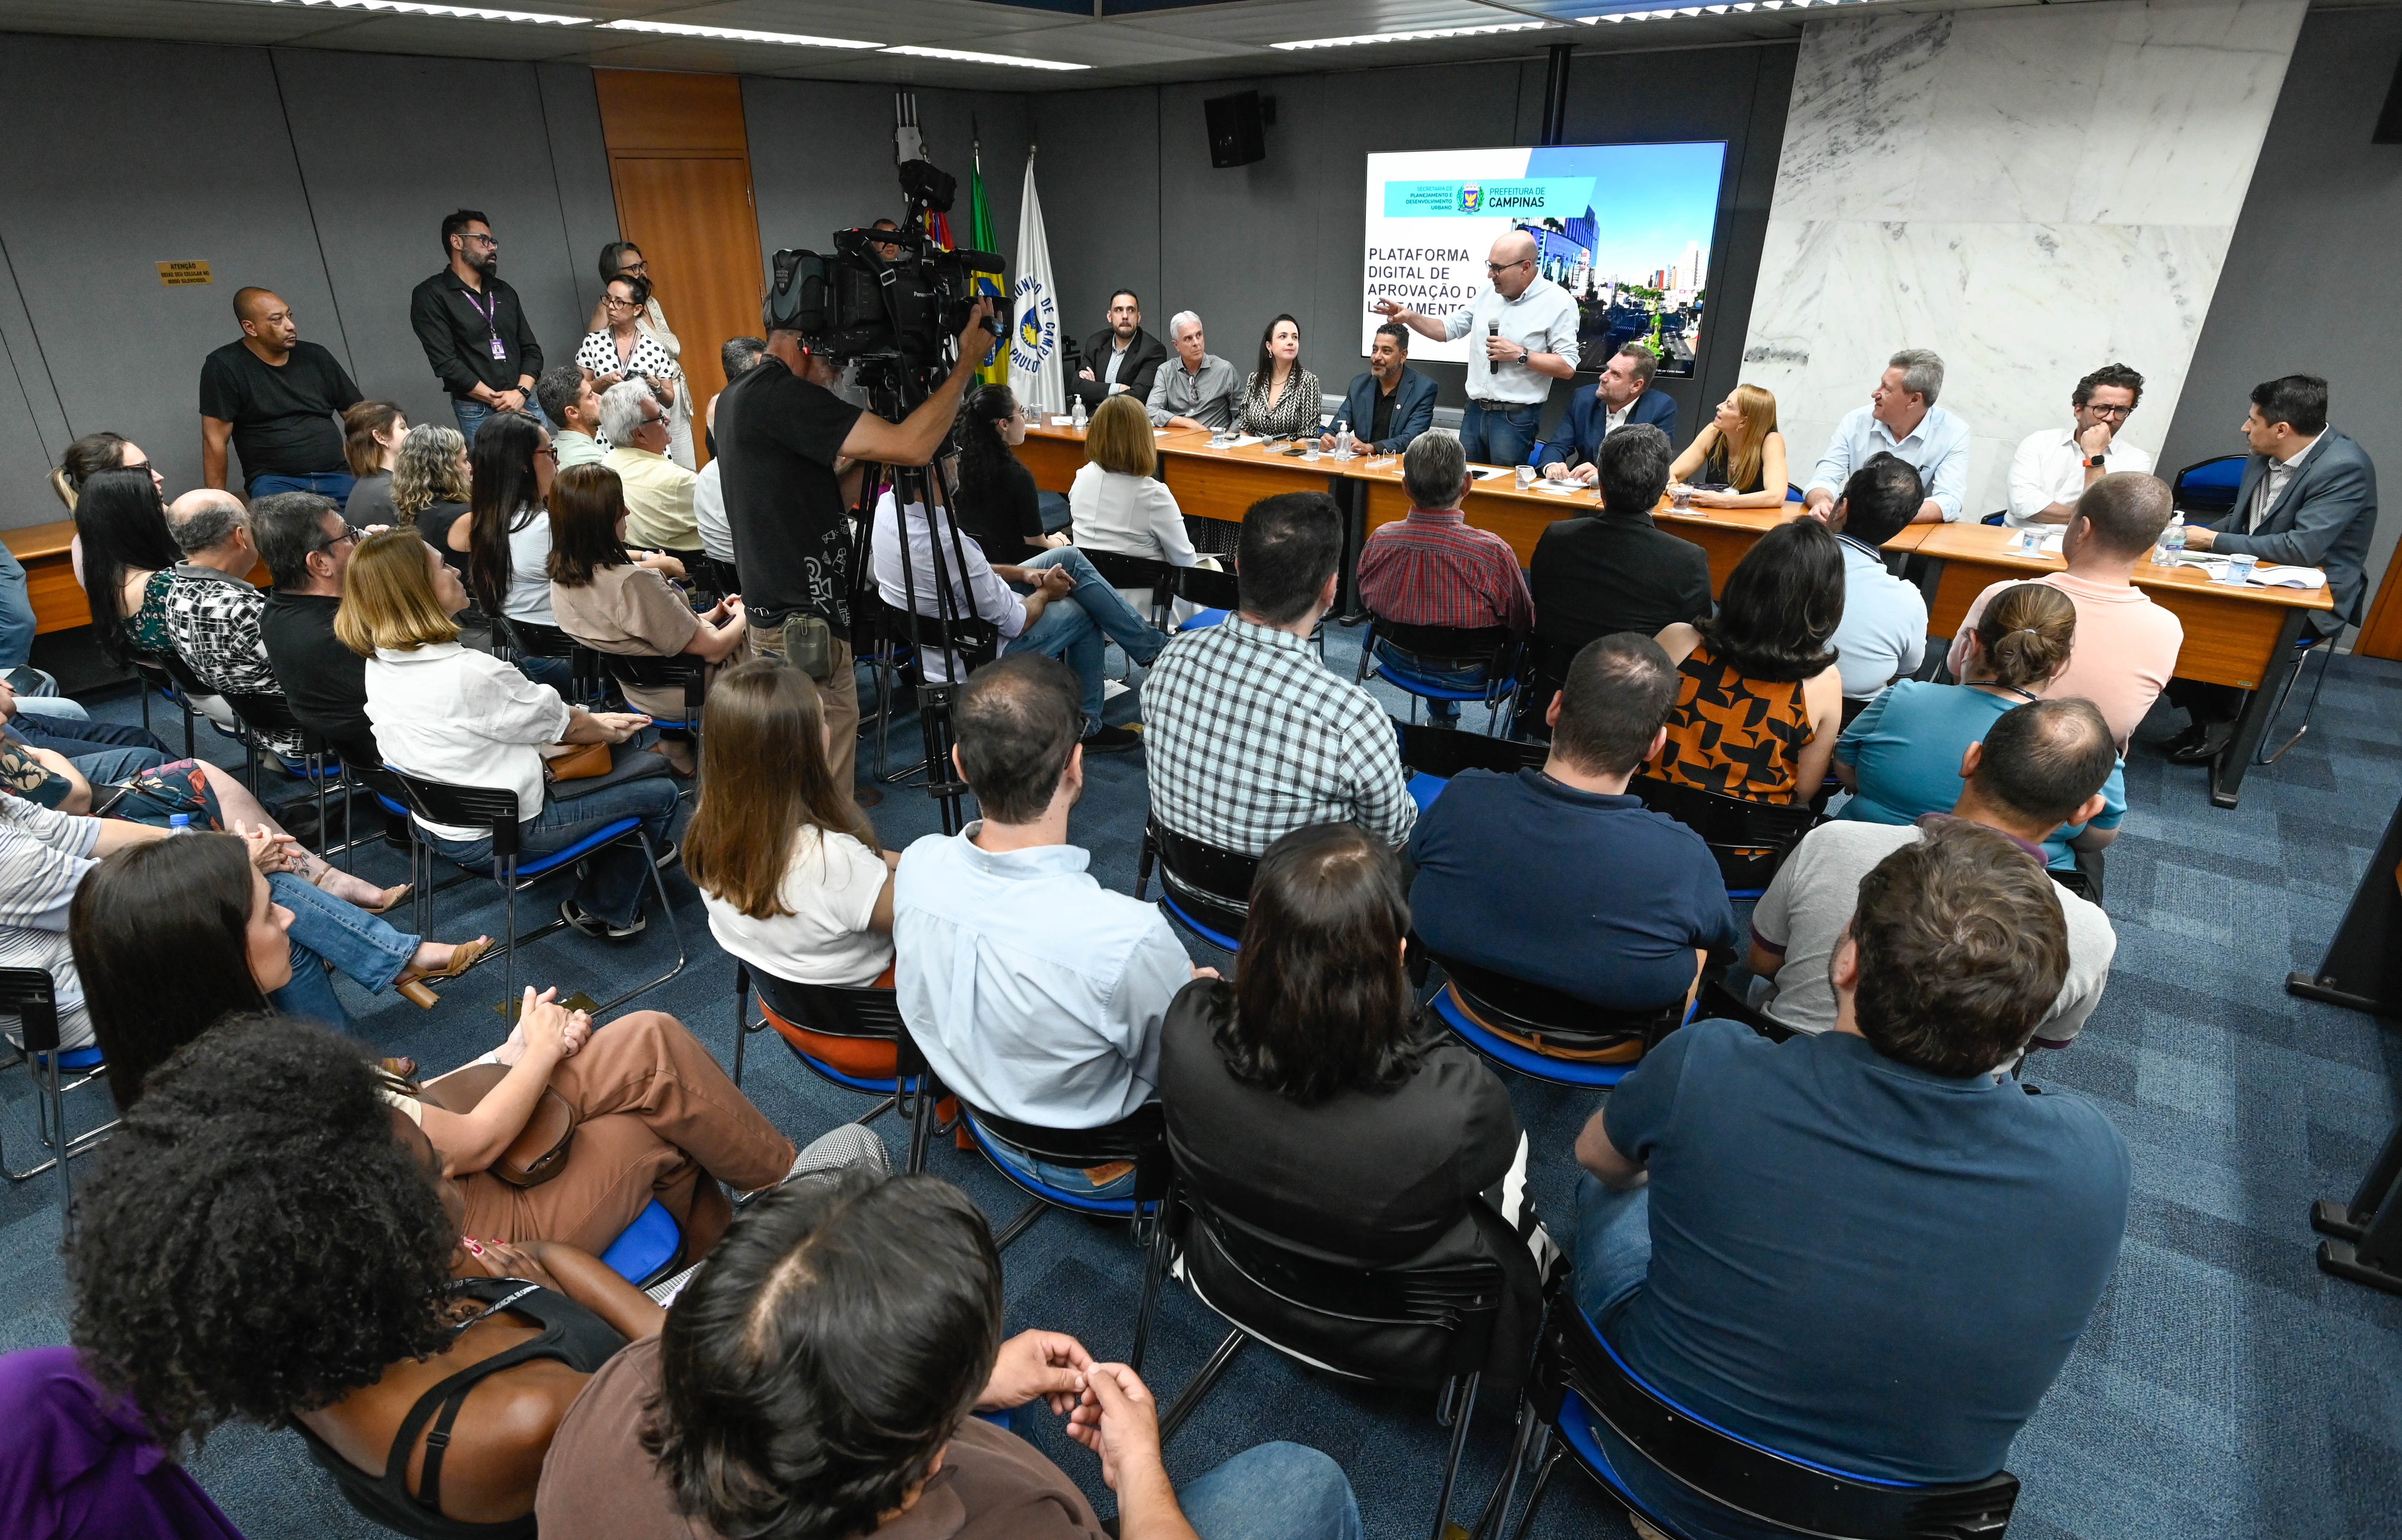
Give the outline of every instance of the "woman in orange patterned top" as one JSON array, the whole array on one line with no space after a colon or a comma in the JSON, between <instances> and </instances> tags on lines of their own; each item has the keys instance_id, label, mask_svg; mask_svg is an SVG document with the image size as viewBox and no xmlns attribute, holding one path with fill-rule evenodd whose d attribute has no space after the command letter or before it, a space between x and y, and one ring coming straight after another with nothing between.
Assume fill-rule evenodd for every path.
<instances>
[{"instance_id":1,"label":"woman in orange patterned top","mask_svg":"<svg viewBox=\"0 0 2402 1540\"><path fill-rule=\"evenodd\" d=\"M1842 618L1844 595L1843 561L1835 537L1815 517L1804 516L1770 530L1758 541L1730 576L1714 619L1667 626L1656 638L1680 673L1679 700L1665 723L1667 742L1650 770L1667 779L1756 801L1789 804L1815 796L1827 773L1841 727L1842 688L1834 649L1828 644Z\"/></svg>"}]
</instances>

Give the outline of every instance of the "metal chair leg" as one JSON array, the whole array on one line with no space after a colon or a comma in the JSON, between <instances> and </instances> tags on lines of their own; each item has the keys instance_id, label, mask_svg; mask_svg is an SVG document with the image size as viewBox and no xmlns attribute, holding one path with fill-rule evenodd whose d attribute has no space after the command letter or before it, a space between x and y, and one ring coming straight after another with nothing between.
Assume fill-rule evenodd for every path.
<instances>
[{"instance_id":1,"label":"metal chair leg","mask_svg":"<svg viewBox=\"0 0 2402 1540\"><path fill-rule=\"evenodd\" d=\"M924 1172L932 1133L936 1099L925 1077L912 1077L918 1082L913 1094L915 1103L907 1158L904 1163L904 1173L913 1175Z\"/></svg>"},{"instance_id":2,"label":"metal chair leg","mask_svg":"<svg viewBox=\"0 0 2402 1540\"><path fill-rule=\"evenodd\" d=\"M1506 1520L1525 1465L1529 1447L1539 1420L1536 1417L1530 1399L1522 1394L1512 1444L1502 1471L1497 1478L1485 1507L1470 1534L1470 1540L1486 1540L1487 1534L1496 1534Z\"/></svg>"},{"instance_id":3,"label":"metal chair leg","mask_svg":"<svg viewBox=\"0 0 2402 1540\"><path fill-rule=\"evenodd\" d=\"M1001 1251L1033 1227L1043 1216L1050 1206L1044 1199L1035 1198L1005 1225L994 1237L995 1252Z\"/></svg>"},{"instance_id":4,"label":"metal chair leg","mask_svg":"<svg viewBox=\"0 0 2402 1540\"><path fill-rule=\"evenodd\" d=\"M688 954L676 914L646 832L637 828L635 836L659 901L659 905L677 947L677 960L667 972L622 993L600 1006L601 1011L613 1009L679 976L688 963Z\"/></svg>"},{"instance_id":5,"label":"metal chair leg","mask_svg":"<svg viewBox=\"0 0 2402 1540\"><path fill-rule=\"evenodd\" d=\"M1452 1437L1448 1458L1435 1512L1431 1540L1445 1540L1452 1497L1457 1483L1460 1464L1472 1422L1481 1378L1481 1372L1467 1376L1463 1394L1457 1397L1452 1415Z\"/></svg>"},{"instance_id":6,"label":"metal chair leg","mask_svg":"<svg viewBox=\"0 0 2402 1540\"><path fill-rule=\"evenodd\" d=\"M1541 1466L1529 1496L1526 1507L1511 1540L1525 1540L1531 1531L1541 1504L1567 1456L1567 1448L1563 1441L1558 1448L1552 1448L1552 1433L1549 1425L1539 1428L1535 1459Z\"/></svg>"},{"instance_id":7,"label":"metal chair leg","mask_svg":"<svg viewBox=\"0 0 2402 1540\"><path fill-rule=\"evenodd\" d=\"M517 904L516 859L511 857L496 863L506 896L506 929L503 1012L504 1020L513 1024L517 1019L519 998L514 983L514 964L517 946Z\"/></svg>"},{"instance_id":8,"label":"metal chair leg","mask_svg":"<svg viewBox=\"0 0 2402 1540\"><path fill-rule=\"evenodd\" d=\"M1173 1195L1161 1201L1153 1219L1144 1282L1131 1353L1127 1361L1130 1367L1139 1373L1156 1313L1158 1298L1168 1268L1172 1244L1168 1232L1167 1209Z\"/></svg>"},{"instance_id":9,"label":"metal chair leg","mask_svg":"<svg viewBox=\"0 0 2402 1540\"><path fill-rule=\"evenodd\" d=\"M2333 642L2330 639L2319 642L2304 653L2281 689L2276 702L2269 715L2269 726L2273 728L2309 661L2309 653L2323 653L2320 670L2306 706L2301 723L2288 738L2275 749L2257 755L2253 762L2255 766L2271 765L2308 732L2311 719L2333 660Z\"/></svg>"},{"instance_id":10,"label":"metal chair leg","mask_svg":"<svg viewBox=\"0 0 2402 1540\"><path fill-rule=\"evenodd\" d=\"M748 967L738 960L736 985L734 1059L732 1079L737 1088L740 1089L747 1041L750 1031L748 1013Z\"/></svg>"},{"instance_id":11,"label":"metal chair leg","mask_svg":"<svg viewBox=\"0 0 2402 1540\"><path fill-rule=\"evenodd\" d=\"M1160 1421L1159 1437L1163 1448L1221 1377L1249 1340L1247 1334L1237 1327L1224 1339L1200 1370L1178 1396Z\"/></svg>"}]
</instances>

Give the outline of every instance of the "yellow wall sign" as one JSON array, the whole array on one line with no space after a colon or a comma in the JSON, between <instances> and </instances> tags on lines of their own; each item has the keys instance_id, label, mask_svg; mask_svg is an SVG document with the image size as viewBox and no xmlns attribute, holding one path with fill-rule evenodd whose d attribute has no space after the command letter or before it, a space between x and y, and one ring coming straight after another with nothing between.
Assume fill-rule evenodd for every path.
<instances>
[{"instance_id":1,"label":"yellow wall sign","mask_svg":"<svg viewBox=\"0 0 2402 1540\"><path fill-rule=\"evenodd\" d=\"M213 283L210 263L205 260L160 262L156 265L162 286L205 285Z\"/></svg>"}]
</instances>

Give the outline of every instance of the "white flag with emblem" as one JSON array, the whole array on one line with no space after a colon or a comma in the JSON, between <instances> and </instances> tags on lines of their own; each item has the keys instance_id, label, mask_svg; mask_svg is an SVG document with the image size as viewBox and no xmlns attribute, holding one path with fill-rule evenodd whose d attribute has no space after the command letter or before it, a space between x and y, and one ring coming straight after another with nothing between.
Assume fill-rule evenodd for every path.
<instances>
[{"instance_id":1,"label":"white flag with emblem","mask_svg":"<svg viewBox=\"0 0 2402 1540\"><path fill-rule=\"evenodd\" d=\"M1061 413L1067 408L1061 372L1058 308L1043 222L1037 195L1032 155L1029 151L1022 196L1020 236L1015 289L1012 296L1005 339L1010 349L1010 388L1028 413Z\"/></svg>"}]
</instances>

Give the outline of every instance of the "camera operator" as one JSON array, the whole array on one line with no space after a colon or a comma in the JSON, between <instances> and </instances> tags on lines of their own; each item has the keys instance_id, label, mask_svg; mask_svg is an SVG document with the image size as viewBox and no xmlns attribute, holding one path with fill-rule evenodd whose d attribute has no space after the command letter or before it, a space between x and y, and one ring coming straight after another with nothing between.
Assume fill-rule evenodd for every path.
<instances>
[{"instance_id":1,"label":"camera operator","mask_svg":"<svg viewBox=\"0 0 2402 1540\"><path fill-rule=\"evenodd\" d=\"M929 463L948 433L973 370L963 362L898 425L847 403L832 392L839 369L819 342L779 322L771 309L766 318L766 356L718 397L716 430L724 498L756 650L787 658L817 681L830 740L830 762L840 787L853 785L859 710L849 632L850 539L846 512L857 502L861 461L918 467ZM982 357L990 341L988 299L971 309L957 349L961 361Z\"/></svg>"}]
</instances>

